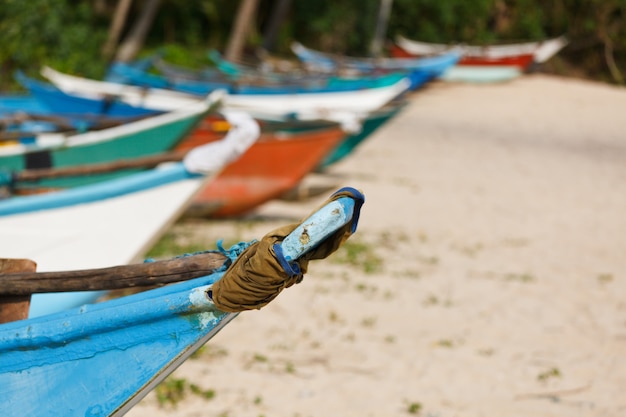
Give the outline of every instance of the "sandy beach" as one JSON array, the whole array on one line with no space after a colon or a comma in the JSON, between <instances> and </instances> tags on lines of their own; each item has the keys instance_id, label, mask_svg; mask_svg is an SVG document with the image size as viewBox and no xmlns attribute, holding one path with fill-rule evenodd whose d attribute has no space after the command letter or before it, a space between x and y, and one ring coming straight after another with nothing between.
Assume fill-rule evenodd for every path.
<instances>
[{"instance_id":1,"label":"sandy beach","mask_svg":"<svg viewBox=\"0 0 626 417\"><path fill-rule=\"evenodd\" d=\"M392 416L473 417L626 416L626 90L602 84L532 73L500 86L436 83L412 95L407 108L363 143L354 153L327 171L306 179L359 188L366 196L357 233L349 239L349 247L322 261L311 262L305 281L287 290L265 309L242 313L170 377L187 387L183 399L160 404L154 391L126 414L131 417L194 416L236 417L388 417ZM172 230L179 238L214 243L217 239L246 240L260 237L275 227L302 218L326 199L327 194L302 201L272 201L244 220L234 221L180 221ZM191 383L207 396L192 392Z\"/></svg>"}]
</instances>

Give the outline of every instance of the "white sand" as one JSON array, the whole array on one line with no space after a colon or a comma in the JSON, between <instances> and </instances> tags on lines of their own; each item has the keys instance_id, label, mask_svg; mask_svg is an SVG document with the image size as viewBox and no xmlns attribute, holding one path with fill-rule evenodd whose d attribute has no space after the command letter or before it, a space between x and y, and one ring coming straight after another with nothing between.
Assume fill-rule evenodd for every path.
<instances>
[{"instance_id":1,"label":"white sand","mask_svg":"<svg viewBox=\"0 0 626 417\"><path fill-rule=\"evenodd\" d=\"M356 186L367 195L358 231L351 241L367 244L382 261L381 270L374 273L329 260L313 262L303 283L286 291L263 310L242 313L208 344L203 354L186 362L172 375L216 393L211 400L189 393L175 406L159 407L153 392L127 415L131 416L346 417L419 415L477 417L626 416L626 90L600 84L540 75L528 75L502 85L437 84L414 94L408 108L367 140L354 154L332 168L327 176L341 186ZM258 211L273 220L255 225L239 222L211 222L212 232L248 239L259 237L275 226L308 214L325 196L303 202L271 202Z\"/></svg>"}]
</instances>

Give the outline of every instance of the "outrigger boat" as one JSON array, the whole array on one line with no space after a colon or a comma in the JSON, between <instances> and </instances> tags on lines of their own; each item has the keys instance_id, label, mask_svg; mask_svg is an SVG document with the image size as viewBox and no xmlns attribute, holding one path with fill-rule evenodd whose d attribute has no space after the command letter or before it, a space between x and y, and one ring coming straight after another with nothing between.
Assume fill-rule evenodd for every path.
<instances>
[{"instance_id":1,"label":"outrigger boat","mask_svg":"<svg viewBox=\"0 0 626 417\"><path fill-rule=\"evenodd\" d=\"M152 285L181 280L185 281L60 313L0 325L0 414L4 417L40 416L122 416L242 311L261 308L269 303L284 289L302 281L310 260L326 258L355 232L364 196L357 190L345 187L332 195L322 207L300 223L282 227L267 234L260 241L242 242L226 250L218 246L218 250L181 257L171 260L91 270L44 273L23 272L3 275L2 296L23 296L33 292L83 289L87 286L100 290L140 285ZM4 260L0 267L5 267L12 262Z\"/></svg>"},{"instance_id":2,"label":"outrigger boat","mask_svg":"<svg viewBox=\"0 0 626 417\"><path fill-rule=\"evenodd\" d=\"M561 36L541 41L504 44L480 45L454 44L447 44L431 43L409 39L400 35L396 37L396 45L412 57L427 56L444 53L453 50L460 52L462 56L460 64L476 65L486 62L491 62L496 65L505 65L506 60L513 58L525 61L527 55L531 55L531 60L537 63L542 63L547 61L568 44L568 40L565 36Z\"/></svg>"},{"instance_id":3,"label":"outrigger boat","mask_svg":"<svg viewBox=\"0 0 626 417\"><path fill-rule=\"evenodd\" d=\"M402 58L385 57L379 58L344 56L323 52L305 46L298 42L292 42L291 50L306 67L318 71L353 71L361 74L393 72L399 71L408 73L416 71L427 74L430 80L438 78L442 74L450 67L455 65L461 57L460 53L454 50L444 52L435 56Z\"/></svg>"},{"instance_id":4,"label":"outrigger boat","mask_svg":"<svg viewBox=\"0 0 626 417\"><path fill-rule=\"evenodd\" d=\"M173 111L142 118L99 130L90 130L80 133L41 132L27 141L18 141L4 142L0 149L0 167L4 170L16 171L26 169L61 168L92 163L106 163L116 161L122 158L131 158L155 155L169 151L185 138L209 113L221 105L224 91L217 91L205 98ZM111 173L73 178L44 180L38 185L54 187L65 187L71 185L81 185L112 178Z\"/></svg>"},{"instance_id":5,"label":"outrigger boat","mask_svg":"<svg viewBox=\"0 0 626 417\"><path fill-rule=\"evenodd\" d=\"M0 253L2 257L35 259L41 272L63 271L72 268L100 268L110 265L137 262L144 254L181 215L201 189L214 180L224 168L235 161L251 147L259 136L258 123L245 114L229 114L227 118L232 127L226 136L217 141L194 147L183 152L170 152L151 157L118 160L115 164L86 164L69 168L10 171L0 172L0 190L7 198L0 198ZM33 295L28 313L30 318L76 307L99 298L103 294L96 291L60 292ZM133 170L114 178L84 185L55 190L41 189L36 186L45 179L102 175L127 171L128 166ZM25 195L14 194L26 191Z\"/></svg>"},{"instance_id":6,"label":"outrigger boat","mask_svg":"<svg viewBox=\"0 0 626 417\"><path fill-rule=\"evenodd\" d=\"M403 77L393 84L351 91L332 91L303 94L292 93L278 94L226 94L223 100L222 109L246 111L257 118L275 120L295 119L300 120L322 119L343 122L347 119L358 117L363 118L367 114L408 93L412 84L410 77ZM75 97L92 101L94 106L102 106L113 98L118 102L140 107L147 111L171 111L198 101L198 96L161 88L143 88L136 86L84 78L60 72L45 66L41 72L59 91L49 88L42 93L53 95L58 99Z\"/></svg>"}]
</instances>

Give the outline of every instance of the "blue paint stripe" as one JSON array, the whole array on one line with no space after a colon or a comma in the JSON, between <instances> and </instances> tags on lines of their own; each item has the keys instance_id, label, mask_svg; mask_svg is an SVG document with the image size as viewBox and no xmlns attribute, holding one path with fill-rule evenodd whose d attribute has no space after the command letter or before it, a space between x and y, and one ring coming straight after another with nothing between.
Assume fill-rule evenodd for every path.
<instances>
[{"instance_id":1,"label":"blue paint stripe","mask_svg":"<svg viewBox=\"0 0 626 417\"><path fill-rule=\"evenodd\" d=\"M4 201L0 201L0 216L31 212L35 211L65 207L117 197L198 176L187 171L182 163L177 163L170 166L130 175L104 182L45 194L20 197L13 197Z\"/></svg>"}]
</instances>

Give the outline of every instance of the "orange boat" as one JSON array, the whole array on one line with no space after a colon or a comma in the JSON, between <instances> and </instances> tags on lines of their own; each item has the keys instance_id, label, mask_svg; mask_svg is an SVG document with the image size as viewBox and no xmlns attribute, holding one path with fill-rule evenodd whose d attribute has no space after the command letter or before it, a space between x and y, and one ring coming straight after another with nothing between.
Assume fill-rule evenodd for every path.
<instances>
[{"instance_id":1,"label":"orange boat","mask_svg":"<svg viewBox=\"0 0 626 417\"><path fill-rule=\"evenodd\" d=\"M232 217L245 214L266 202L279 197L297 186L307 174L311 172L339 145L346 135L339 125L298 132L266 132L238 159L230 164L212 181L205 186L196 196L185 215L189 217ZM214 130L199 128L178 146L177 150L183 150L220 137Z\"/></svg>"}]
</instances>

